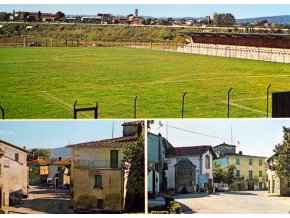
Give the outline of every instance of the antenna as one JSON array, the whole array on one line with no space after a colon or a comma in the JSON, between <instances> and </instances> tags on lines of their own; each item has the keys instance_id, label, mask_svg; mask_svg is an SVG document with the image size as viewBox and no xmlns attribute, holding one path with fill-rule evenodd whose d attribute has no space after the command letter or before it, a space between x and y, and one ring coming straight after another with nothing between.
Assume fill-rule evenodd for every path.
<instances>
[{"instance_id":1,"label":"antenna","mask_svg":"<svg viewBox=\"0 0 290 218\"><path fill-rule=\"evenodd\" d=\"M112 138L114 138L114 122L113 120L112 127Z\"/></svg>"}]
</instances>

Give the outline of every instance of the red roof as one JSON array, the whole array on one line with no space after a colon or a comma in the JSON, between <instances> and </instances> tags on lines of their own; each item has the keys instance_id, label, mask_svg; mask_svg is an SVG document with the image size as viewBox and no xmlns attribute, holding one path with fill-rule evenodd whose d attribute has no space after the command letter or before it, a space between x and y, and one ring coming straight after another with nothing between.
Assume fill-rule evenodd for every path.
<instances>
[{"instance_id":1,"label":"red roof","mask_svg":"<svg viewBox=\"0 0 290 218\"><path fill-rule=\"evenodd\" d=\"M135 135L133 136L129 136L116 138L103 140L97 141L88 142L84 143L74 144L66 146L66 147L71 148L107 148L105 147L112 148L116 148L129 147L133 145L137 142L138 138L139 137Z\"/></svg>"},{"instance_id":2,"label":"red roof","mask_svg":"<svg viewBox=\"0 0 290 218\"><path fill-rule=\"evenodd\" d=\"M123 126L136 126L140 125L144 126L144 121L142 120L143 121L138 121L126 122L121 125Z\"/></svg>"},{"instance_id":3,"label":"red roof","mask_svg":"<svg viewBox=\"0 0 290 218\"><path fill-rule=\"evenodd\" d=\"M71 159L67 159L63 160L58 160L51 163L49 164L52 165L70 165L71 163Z\"/></svg>"},{"instance_id":4,"label":"red roof","mask_svg":"<svg viewBox=\"0 0 290 218\"><path fill-rule=\"evenodd\" d=\"M37 160L27 161L27 165L47 165L50 163L48 161L41 159L35 159Z\"/></svg>"}]
</instances>

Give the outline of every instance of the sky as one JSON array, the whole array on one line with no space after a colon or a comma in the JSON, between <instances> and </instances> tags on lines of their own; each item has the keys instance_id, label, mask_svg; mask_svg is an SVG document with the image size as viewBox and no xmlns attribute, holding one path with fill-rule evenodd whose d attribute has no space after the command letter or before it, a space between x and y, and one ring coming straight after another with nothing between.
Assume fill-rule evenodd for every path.
<instances>
[{"instance_id":1,"label":"sky","mask_svg":"<svg viewBox=\"0 0 290 218\"><path fill-rule=\"evenodd\" d=\"M71 14L86 15L95 15L98 13L111 13L114 15L127 15L133 13L135 8L139 9L139 14L142 16L167 17L183 17L187 16L194 17L203 17L208 15L212 16L215 12L220 13L230 12L237 18L248 18L264 16L289 15L290 11L290 4L276 4L278 5L270 4L217 4L146 4L96 4L26 4L0 4L0 11L12 12L13 10L28 11L36 11L56 13L59 10L63 12L67 15Z\"/></svg>"},{"instance_id":2,"label":"sky","mask_svg":"<svg viewBox=\"0 0 290 218\"><path fill-rule=\"evenodd\" d=\"M114 123L114 137L122 137L122 125L126 120L82 120L44 121L31 121L27 120L25 121L0 121L0 140L2 140L17 146L22 147L26 146L27 149L36 148L54 148L63 147L67 145L72 144L112 138L113 121Z\"/></svg>"},{"instance_id":3,"label":"sky","mask_svg":"<svg viewBox=\"0 0 290 218\"><path fill-rule=\"evenodd\" d=\"M159 124L160 120L155 120L149 131L156 134L161 133L163 137L168 138L168 141L175 147L184 147L191 146L210 145L214 146L224 143L237 145L236 152L242 151L243 154L250 155L268 157L272 156L275 145L282 142L283 138L283 126L290 127L290 119L285 119L281 120L277 119L207 119L185 120L174 120L161 120L162 126L161 128ZM178 129L175 127L195 132L193 133ZM205 136L197 134L198 133L209 135L210 136ZM168 132L168 136L166 133L166 128Z\"/></svg>"}]
</instances>

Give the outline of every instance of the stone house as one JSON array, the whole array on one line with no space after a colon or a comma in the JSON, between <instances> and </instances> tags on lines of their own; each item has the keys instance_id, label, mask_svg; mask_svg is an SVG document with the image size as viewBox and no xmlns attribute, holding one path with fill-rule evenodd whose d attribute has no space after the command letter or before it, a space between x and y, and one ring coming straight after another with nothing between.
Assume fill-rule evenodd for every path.
<instances>
[{"instance_id":1,"label":"stone house","mask_svg":"<svg viewBox=\"0 0 290 218\"><path fill-rule=\"evenodd\" d=\"M9 197L12 196L22 198L22 194L27 194L28 172L27 164L26 160L27 156L27 151L14 145L4 141L0 140L0 208L5 211L8 209L9 203Z\"/></svg>"},{"instance_id":2,"label":"stone house","mask_svg":"<svg viewBox=\"0 0 290 218\"><path fill-rule=\"evenodd\" d=\"M49 170L49 162L45 160L41 159L43 158L39 156L37 159L27 161L27 165L29 169L29 185L37 185L47 183L48 174Z\"/></svg>"},{"instance_id":3,"label":"stone house","mask_svg":"<svg viewBox=\"0 0 290 218\"><path fill-rule=\"evenodd\" d=\"M49 184L53 184L55 188L59 187L62 188L65 186L69 186L70 184L70 172L71 160L69 159L62 160L60 156L58 159L59 160L54 161L49 164L49 171L47 180Z\"/></svg>"},{"instance_id":4,"label":"stone house","mask_svg":"<svg viewBox=\"0 0 290 218\"><path fill-rule=\"evenodd\" d=\"M168 164L168 170L166 170L167 184L167 188L170 190L179 190L178 185L181 183L177 181L175 169L176 163L178 167L178 162L185 158L186 158L192 162L194 170L196 175L192 175L193 180L191 186L187 185L187 191L190 192L204 191L207 189L212 188L213 184L213 160L217 157L211 146L206 145L202 146L177 147L167 149L165 154L166 158L165 160Z\"/></svg>"},{"instance_id":5,"label":"stone house","mask_svg":"<svg viewBox=\"0 0 290 218\"><path fill-rule=\"evenodd\" d=\"M284 178L284 179L279 178L275 170L274 169L275 159L276 155L274 155L272 156L266 160L267 166L267 182L268 192L275 195L284 196L289 196L290 194L290 173L287 175L289 175L288 178Z\"/></svg>"},{"instance_id":6,"label":"stone house","mask_svg":"<svg viewBox=\"0 0 290 218\"><path fill-rule=\"evenodd\" d=\"M121 165L124 155L124 151L131 146L137 143L138 140L144 129L144 121L134 121L134 122L123 123L123 135L122 137L69 145L67 147L71 148L72 152L71 175L71 183L72 199L80 206L84 206L82 200L83 198L91 199L93 209L104 210L114 212L122 212L124 209L126 204L127 186L127 178L128 172L122 173Z\"/></svg>"}]
</instances>

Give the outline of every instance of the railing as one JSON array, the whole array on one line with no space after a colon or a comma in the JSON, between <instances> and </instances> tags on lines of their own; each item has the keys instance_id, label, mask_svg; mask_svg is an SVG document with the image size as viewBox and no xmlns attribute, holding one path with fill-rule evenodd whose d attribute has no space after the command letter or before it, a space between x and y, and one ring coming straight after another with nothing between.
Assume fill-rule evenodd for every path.
<instances>
[{"instance_id":1,"label":"railing","mask_svg":"<svg viewBox=\"0 0 290 218\"><path fill-rule=\"evenodd\" d=\"M74 168L83 168L87 169L98 168L110 168L110 161L108 160L75 160L74 163Z\"/></svg>"}]
</instances>

